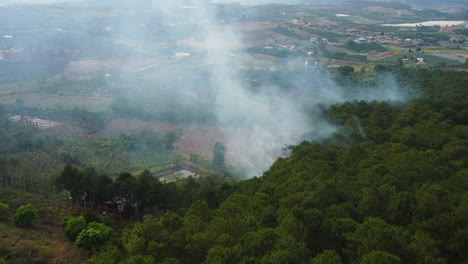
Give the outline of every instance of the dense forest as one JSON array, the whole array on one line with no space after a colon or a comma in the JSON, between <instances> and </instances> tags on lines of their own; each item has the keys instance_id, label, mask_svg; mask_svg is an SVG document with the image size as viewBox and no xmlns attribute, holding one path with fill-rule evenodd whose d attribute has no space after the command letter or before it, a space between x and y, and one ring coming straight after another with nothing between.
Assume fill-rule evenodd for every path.
<instances>
[{"instance_id":1,"label":"dense forest","mask_svg":"<svg viewBox=\"0 0 468 264\"><path fill-rule=\"evenodd\" d=\"M161 182L146 171L136 176L126 172L111 176L81 164L68 165L50 181L56 191L64 190L69 192L76 207L100 208L94 212L90 210L63 219L63 229L67 238L92 256L87 263L279 263L467 263L468 233L468 125L468 76L464 73L422 69L394 69L393 73L399 83L414 93L414 98L406 102L353 101L322 108L327 119L339 128L330 138L319 142L305 142L289 148L292 155L277 160L263 176L237 182L227 177L214 175L199 179L192 178L170 183ZM15 170L16 159L0 159L1 182L21 185L21 172ZM155 148L163 149L171 145L172 138L165 141L155 143ZM115 221L101 215L102 209L113 214ZM8 133L1 136L3 142L9 138Z\"/></svg>"}]
</instances>

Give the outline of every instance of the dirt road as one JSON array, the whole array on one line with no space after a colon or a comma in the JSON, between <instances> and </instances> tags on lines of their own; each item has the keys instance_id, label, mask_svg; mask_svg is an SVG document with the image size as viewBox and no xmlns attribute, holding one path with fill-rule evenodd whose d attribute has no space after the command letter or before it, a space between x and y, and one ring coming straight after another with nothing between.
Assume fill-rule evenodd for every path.
<instances>
[{"instance_id":1,"label":"dirt road","mask_svg":"<svg viewBox=\"0 0 468 264\"><path fill-rule=\"evenodd\" d=\"M32 88L25 88L21 89L10 90L4 91L0 91L0 96L12 94L14 93L25 92L35 90Z\"/></svg>"}]
</instances>

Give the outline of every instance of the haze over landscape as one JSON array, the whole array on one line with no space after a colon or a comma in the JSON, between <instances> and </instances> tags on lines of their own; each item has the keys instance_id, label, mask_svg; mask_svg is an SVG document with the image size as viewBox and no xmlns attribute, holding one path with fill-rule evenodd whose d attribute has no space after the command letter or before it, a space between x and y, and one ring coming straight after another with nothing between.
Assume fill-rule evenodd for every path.
<instances>
[{"instance_id":1,"label":"haze over landscape","mask_svg":"<svg viewBox=\"0 0 468 264\"><path fill-rule=\"evenodd\" d=\"M463 263L467 258L466 210L467 206L468 114L468 7L466 1L304 1L112 0L12 0L0 2L0 263L317 263Z\"/></svg>"}]
</instances>

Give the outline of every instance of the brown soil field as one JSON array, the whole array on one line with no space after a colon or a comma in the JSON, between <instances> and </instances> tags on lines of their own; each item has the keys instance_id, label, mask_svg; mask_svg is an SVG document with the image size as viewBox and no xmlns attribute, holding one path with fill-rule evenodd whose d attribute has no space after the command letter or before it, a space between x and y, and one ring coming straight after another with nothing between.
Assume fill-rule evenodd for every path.
<instances>
[{"instance_id":1,"label":"brown soil field","mask_svg":"<svg viewBox=\"0 0 468 264\"><path fill-rule=\"evenodd\" d=\"M234 162L234 158L229 153L229 147L226 136L229 132L228 130L213 126L209 126L186 124L171 124L164 122L150 121L146 121L135 119L126 119L116 118L118 119L113 119L101 133L101 134L109 136L116 136L123 132L138 131L145 129L149 129L161 133L173 131L181 133L182 135L175 145L177 152L187 157L192 153L200 155L206 158L211 159L213 152L214 146L216 142L222 142L228 149L227 155L226 159L230 162Z\"/></svg>"},{"instance_id":2,"label":"brown soil field","mask_svg":"<svg viewBox=\"0 0 468 264\"><path fill-rule=\"evenodd\" d=\"M108 59L105 59L101 60L84 60L72 61L70 62L65 70L65 74L70 75L77 75L86 74L99 71L112 69L114 68L118 68L118 66L123 64L117 60Z\"/></svg>"},{"instance_id":3,"label":"brown soil field","mask_svg":"<svg viewBox=\"0 0 468 264\"><path fill-rule=\"evenodd\" d=\"M33 90L33 88L27 88L23 89L10 90L4 91L0 91L0 96L2 96L12 94L25 92Z\"/></svg>"}]
</instances>

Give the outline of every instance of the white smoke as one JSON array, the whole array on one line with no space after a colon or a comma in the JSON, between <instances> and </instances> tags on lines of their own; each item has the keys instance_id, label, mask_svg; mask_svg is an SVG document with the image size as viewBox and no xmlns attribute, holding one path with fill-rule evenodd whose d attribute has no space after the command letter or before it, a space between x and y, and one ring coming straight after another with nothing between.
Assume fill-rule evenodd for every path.
<instances>
[{"instance_id":1,"label":"white smoke","mask_svg":"<svg viewBox=\"0 0 468 264\"><path fill-rule=\"evenodd\" d=\"M329 135L336 129L318 116L313 116L305 111L305 108L321 104L325 105L357 99L372 100L398 100L402 99L397 87L392 78L386 78L377 90L367 91L361 90L347 94L340 88L326 75L318 73L313 74L312 82L302 82L298 80L287 80L296 85L295 89L299 92L299 96L290 96L280 91L278 87L261 87L259 91L253 92L249 90L244 82L244 77L239 69L244 63L245 56L232 56L240 51L236 47L242 46L242 36L228 27L224 27L218 23L212 6L205 1L192 2L189 9L185 1L171 1L169 5L155 2L153 6L160 8L165 16L178 13L183 8L190 20L202 27L202 34L201 38L205 44L201 49L210 65L210 70L213 77L210 84L216 95L216 114L219 123L227 132L225 143L228 147L228 154L234 162L246 168L248 177L261 175L274 161L281 153L282 148L287 145L296 144L312 134L315 139Z\"/></svg>"},{"instance_id":2,"label":"white smoke","mask_svg":"<svg viewBox=\"0 0 468 264\"><path fill-rule=\"evenodd\" d=\"M211 77L208 82L187 83L187 87L208 87L214 95L214 109L218 123L225 135L223 143L227 146L227 155L230 162L245 168L248 177L261 175L281 153L283 146L296 144L305 139L318 139L330 135L336 129L317 114L313 114L308 111L316 105L328 105L353 99L376 100L402 100L397 86L392 78L386 78L377 90L356 89L351 92L345 91L334 83L325 73L304 73L304 78L284 80L290 83L294 92L290 94L273 85L263 86L252 92L241 69L245 65L247 56L241 49L244 45L242 35L219 21L216 13L217 9L208 1L173 0L169 1L117 0L114 8L118 9L120 1L136 12L143 12L142 3L154 13L160 14L162 23L167 29L160 34L174 35L181 28L192 26L197 29L196 38L199 56L206 62L203 67L207 67ZM134 53L128 56L140 56L139 49L147 48L149 42L145 35L137 36L132 32L132 45L136 46ZM147 22L140 22L137 15L114 19L129 27ZM43 3L64 2L57 0L15 0L6 3ZM127 35L124 27L118 32L110 31L106 34L114 34L112 38L119 41ZM113 5L111 0L87 1L88 5L105 3ZM130 93L141 92L147 96L157 91L130 91ZM161 43L151 43L157 46ZM101 27L107 26L101 23Z\"/></svg>"}]
</instances>

